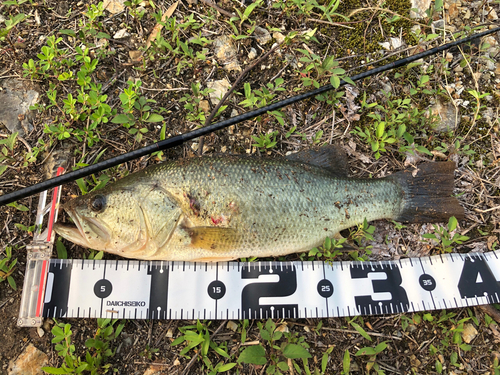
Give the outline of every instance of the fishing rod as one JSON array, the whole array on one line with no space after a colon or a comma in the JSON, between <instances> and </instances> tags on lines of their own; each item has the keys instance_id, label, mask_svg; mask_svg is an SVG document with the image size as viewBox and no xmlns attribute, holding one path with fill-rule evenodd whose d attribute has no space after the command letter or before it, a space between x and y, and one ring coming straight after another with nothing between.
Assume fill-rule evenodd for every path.
<instances>
[{"instance_id":1,"label":"fishing rod","mask_svg":"<svg viewBox=\"0 0 500 375\"><path fill-rule=\"evenodd\" d=\"M330 83L321 87L303 94L293 96L278 102L210 125L196 130L173 137L115 157L97 163L50 179L34 185L0 196L0 206L10 203L15 201L76 180L118 165L155 152L172 148L195 138L223 129L227 127L284 107L329 91L335 89ZM500 31L500 26L465 38L436 47L424 52L419 53L350 77L350 81L357 81L371 76L380 73L397 68L426 57L430 56L459 45L490 34ZM339 87L345 86L348 82L341 80Z\"/></svg>"}]
</instances>

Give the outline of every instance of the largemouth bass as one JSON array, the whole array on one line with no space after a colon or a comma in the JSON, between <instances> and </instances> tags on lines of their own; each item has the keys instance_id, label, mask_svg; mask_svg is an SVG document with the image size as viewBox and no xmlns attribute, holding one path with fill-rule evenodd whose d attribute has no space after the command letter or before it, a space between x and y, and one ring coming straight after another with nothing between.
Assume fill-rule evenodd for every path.
<instances>
[{"instance_id":1,"label":"largemouth bass","mask_svg":"<svg viewBox=\"0 0 500 375\"><path fill-rule=\"evenodd\" d=\"M79 245L116 254L129 258L156 260L223 261L252 256L277 256L309 250L323 242L326 236L332 237L342 230L363 222L386 218L406 222L440 222L452 216L461 217L464 210L452 196L454 162L424 163L415 170L399 172L380 179L355 179L346 177L344 160L333 147L327 148L295 154L291 159L274 159L231 156L193 158L154 165L124 178L99 190L70 201L63 206L75 224L56 223L55 230L63 237Z\"/></svg>"}]
</instances>

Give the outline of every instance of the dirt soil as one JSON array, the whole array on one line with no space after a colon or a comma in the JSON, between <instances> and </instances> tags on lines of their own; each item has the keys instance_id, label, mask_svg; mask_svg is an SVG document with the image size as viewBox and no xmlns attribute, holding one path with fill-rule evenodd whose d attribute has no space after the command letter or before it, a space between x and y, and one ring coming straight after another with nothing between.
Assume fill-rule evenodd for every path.
<instances>
[{"instance_id":1,"label":"dirt soil","mask_svg":"<svg viewBox=\"0 0 500 375\"><path fill-rule=\"evenodd\" d=\"M221 0L215 5L207 1L180 1L174 11L179 41L189 41L194 53L205 53L205 58L186 58L154 43L145 51L146 42L157 23L153 13L167 10L173 2L148 1L133 3L114 15L106 9L95 24L95 29L109 36L82 36L92 43L90 57L100 59L91 81L104 87L108 106L122 114L120 96L129 85L127 81L142 80L140 94L157 102L150 105L164 117L163 123L142 123L142 138L117 122L100 123L94 145L88 142L89 134L57 138L61 133L47 131L48 126L61 124L69 118L55 106L34 112L33 130L21 137L10 155L7 171L0 176L0 195L45 180L63 160L69 168L113 157L159 140L164 123L166 138L201 127L215 104L205 98L190 111L181 100L197 82L203 91L209 82L225 79L234 84L242 72L237 69L228 71L214 50L213 41L220 36L245 35L254 25L269 30L269 42L257 37L259 29L252 36L233 39L235 54L232 58L244 69L292 32L313 33L316 41L297 36L272 53L249 72L225 104L229 105L217 119L227 118L250 110L240 103L245 97L243 82L249 82L254 91L282 77L284 91L277 91L274 101L312 89L304 84L304 78L316 79L322 84L328 83L329 75L319 76L316 68L307 72L306 52L324 58L332 54L349 76L444 43L443 38L425 38L446 24L446 41L456 32L481 25L483 30L497 22L500 5L483 1L446 1L442 10L420 20L410 18L410 1L341 1L335 12L345 16L358 9L348 20L334 14L329 21L318 8L310 9L301 1L262 2L243 24L233 20L234 28L229 24L231 13L244 12L251 2ZM315 145L338 143L349 153L350 176L379 178L423 160L453 160L457 164L455 193L465 209L465 217L455 232L470 238L454 248L455 252L490 251L498 247L500 228L500 151L498 115L500 104L499 36L494 34L486 40L428 58L422 65L430 81L417 85L423 74L420 65L380 74L363 81L332 104L312 98L283 109L283 125L270 113L180 146L158 155L143 157L102 173L111 181L161 160L193 156L199 153L263 154L278 157ZM500 374L500 331L479 307L425 313L362 317L353 320L371 336L371 342L354 329L350 319L302 319L275 322L305 340L312 356L308 367L321 369L322 355L330 349L325 374L342 373L346 353L350 353L350 372L362 374L379 373L412 374ZM40 105L50 106L47 94L53 85L63 97L76 90L76 79L64 81L53 75L31 77L22 66L38 56L51 34L62 38L58 48L67 48L74 59L80 31L89 25L88 7L98 1L37 1L3 2L0 13L6 20L23 12L28 18L14 27L0 46L0 86L9 78L19 79L40 90ZM0 206L0 246L11 246L17 265L12 275L18 290L14 291L6 281L0 283L0 373L6 373L10 361L15 361L30 342L49 356L50 366L60 366L62 361L51 342L54 322L49 318L40 330L16 326L26 262L26 245L31 243L38 197L34 196L19 201L27 210ZM180 353L184 345L171 346L173 340L181 335L179 330L193 321L128 321L121 335L111 343L117 353L107 361L117 374L142 374L147 370L164 374L209 373L199 357L192 362ZM417 144L426 147L432 154L400 152L397 145L388 144L377 160L370 145L352 131L359 127L363 129L373 122L370 109L362 106L363 92L367 103L377 102L387 109L399 98L410 98L420 122L408 126ZM373 241L364 242L362 247L373 246L366 259L383 260L439 254L443 250L434 242L423 239L422 234L435 232L432 225L408 224L399 229L390 221L376 221ZM225 344L233 357L227 360L212 351L208 356L213 363L235 362L241 347L242 324L234 331L221 321L206 321L214 343ZM85 341L96 334L97 321L88 319L65 319L71 326L77 355L85 357ZM239 364L227 373L264 374L268 366ZM92 252L64 241L70 259L88 257ZM274 133L277 144L259 150L253 137ZM375 346L384 341L388 347L375 357L355 354L362 348ZM262 341L256 321L250 322L246 342ZM466 347L462 345L464 324L472 324L477 332ZM64 186L62 201L82 193L75 182ZM69 120L72 129L88 129L88 120ZM340 253L334 260L351 260L352 250ZM41 150L33 161L25 162L27 151ZM350 247L358 247L350 231L345 232ZM85 179L89 190L99 182L97 177ZM161 33L168 41L174 31L165 26ZM489 94L476 101L471 90ZM434 120L422 114L432 108L437 116ZM445 120L452 124L450 129L436 130ZM411 30L417 26L424 37L419 40ZM124 28L128 36L119 39L114 35ZM10 135L6 129L0 128L1 140ZM308 259L293 254L287 260ZM204 107L206 116L196 118ZM118 259L105 253L105 259ZM253 49L258 57L250 59ZM494 308L487 313L494 318Z\"/></svg>"}]
</instances>

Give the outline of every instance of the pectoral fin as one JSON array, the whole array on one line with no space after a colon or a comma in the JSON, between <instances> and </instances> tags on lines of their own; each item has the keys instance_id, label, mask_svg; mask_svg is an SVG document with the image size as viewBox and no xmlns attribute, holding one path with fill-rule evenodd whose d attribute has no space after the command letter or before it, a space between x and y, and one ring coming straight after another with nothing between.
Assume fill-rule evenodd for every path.
<instances>
[{"instance_id":1,"label":"pectoral fin","mask_svg":"<svg viewBox=\"0 0 500 375\"><path fill-rule=\"evenodd\" d=\"M229 251L234 249L241 244L241 236L235 229L220 227L193 227L184 229L188 234L191 239L191 247L199 248L219 252Z\"/></svg>"}]
</instances>

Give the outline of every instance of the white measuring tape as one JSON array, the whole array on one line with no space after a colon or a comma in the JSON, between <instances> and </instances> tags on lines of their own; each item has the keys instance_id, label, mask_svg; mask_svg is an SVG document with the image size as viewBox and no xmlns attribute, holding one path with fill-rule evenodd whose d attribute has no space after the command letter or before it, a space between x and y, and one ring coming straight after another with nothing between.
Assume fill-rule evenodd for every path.
<instances>
[{"instance_id":1,"label":"white measuring tape","mask_svg":"<svg viewBox=\"0 0 500 375\"><path fill-rule=\"evenodd\" d=\"M482 254L451 254L421 258L412 258L383 262L306 262L200 263L148 261L63 260L55 259L42 261L39 265L46 273L46 283L41 271L39 285L46 285L38 290L45 296L36 299L44 305L37 307L44 317L155 319L252 319L275 318L315 318L397 313L471 306L500 302L500 266L499 251Z\"/></svg>"},{"instance_id":2,"label":"white measuring tape","mask_svg":"<svg viewBox=\"0 0 500 375\"><path fill-rule=\"evenodd\" d=\"M280 318L316 318L395 313L466 307L483 304L500 303L500 250L486 253L452 254L378 262L250 262L201 263L121 260L72 260L50 259L54 236L49 229L37 236L29 251L18 326L40 326L43 317L89 318L166 319L247 319ZM37 224L49 210L42 207L37 218ZM55 217L52 203L51 218ZM56 190L53 200L59 198Z\"/></svg>"}]
</instances>

